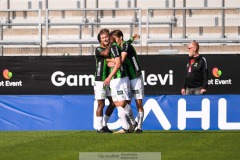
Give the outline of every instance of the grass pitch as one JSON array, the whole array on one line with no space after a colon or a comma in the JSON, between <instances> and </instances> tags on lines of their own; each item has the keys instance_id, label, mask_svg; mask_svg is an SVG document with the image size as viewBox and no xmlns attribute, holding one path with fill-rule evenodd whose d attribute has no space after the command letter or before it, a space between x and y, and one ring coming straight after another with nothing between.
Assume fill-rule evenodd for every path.
<instances>
[{"instance_id":1,"label":"grass pitch","mask_svg":"<svg viewBox=\"0 0 240 160\"><path fill-rule=\"evenodd\" d=\"M142 134L98 134L94 131L10 131L0 131L0 160L75 160L79 160L79 152L161 152L161 159L164 160L180 159L187 160L204 160L208 159L213 160L240 159L240 131L146 131Z\"/></svg>"}]
</instances>

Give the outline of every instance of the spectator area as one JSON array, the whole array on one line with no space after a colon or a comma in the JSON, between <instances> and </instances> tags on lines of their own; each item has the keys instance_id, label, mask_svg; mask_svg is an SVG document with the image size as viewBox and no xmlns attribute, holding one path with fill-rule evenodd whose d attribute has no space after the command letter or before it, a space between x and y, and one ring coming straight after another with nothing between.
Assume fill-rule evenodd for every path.
<instances>
[{"instance_id":1,"label":"spectator area","mask_svg":"<svg viewBox=\"0 0 240 160\"><path fill-rule=\"evenodd\" d=\"M217 54L240 53L240 7L239 9L240 0L193 0L175 0L147 0L92 0L88 1L84 0L70 0L66 1L62 0L31 0L27 1L23 0L0 0L0 55L7 56L18 56L24 55L37 56L41 55L45 56L52 55L94 55L94 49L98 44L96 37L98 33L102 28L119 29L123 31L125 40L129 39L133 33L137 33L141 35L141 39L133 44L139 54L183 54L187 52L186 46L189 41L194 40L199 40L201 47L201 53L212 54Z\"/></svg>"}]
</instances>

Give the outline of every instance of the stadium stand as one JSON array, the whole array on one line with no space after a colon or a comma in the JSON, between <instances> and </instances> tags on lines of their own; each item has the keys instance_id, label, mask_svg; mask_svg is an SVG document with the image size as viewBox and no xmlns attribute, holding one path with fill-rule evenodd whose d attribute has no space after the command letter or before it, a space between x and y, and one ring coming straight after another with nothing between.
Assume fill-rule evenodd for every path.
<instances>
[{"instance_id":1,"label":"stadium stand","mask_svg":"<svg viewBox=\"0 0 240 160\"><path fill-rule=\"evenodd\" d=\"M0 55L5 56L12 56L25 55L29 56L68 55L94 55L94 49L97 45L96 35L102 28L117 29L121 29L125 35L124 39L128 39L133 33L137 33L141 35L141 39L134 44L139 54L164 54L175 53L182 54L187 52L186 45L190 40L198 40L201 44L201 52L209 54L222 53L222 54L233 53L240 53L240 7L239 9L240 0L194 0L194 4L192 0L147 0L88 0L70 0L66 1L62 0L0 0Z\"/></svg>"}]
</instances>

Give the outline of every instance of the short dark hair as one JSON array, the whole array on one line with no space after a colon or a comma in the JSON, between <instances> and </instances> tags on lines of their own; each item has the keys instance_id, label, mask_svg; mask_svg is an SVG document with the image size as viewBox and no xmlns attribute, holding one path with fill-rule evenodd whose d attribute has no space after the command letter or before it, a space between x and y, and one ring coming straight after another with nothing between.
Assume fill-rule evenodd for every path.
<instances>
[{"instance_id":1,"label":"short dark hair","mask_svg":"<svg viewBox=\"0 0 240 160\"><path fill-rule=\"evenodd\" d=\"M110 33L111 34L119 38L122 37L123 39L123 34L121 30L115 30Z\"/></svg>"},{"instance_id":2,"label":"short dark hair","mask_svg":"<svg viewBox=\"0 0 240 160\"><path fill-rule=\"evenodd\" d=\"M98 33L97 38L99 42L100 43L101 43L100 34L101 33Z\"/></svg>"}]
</instances>

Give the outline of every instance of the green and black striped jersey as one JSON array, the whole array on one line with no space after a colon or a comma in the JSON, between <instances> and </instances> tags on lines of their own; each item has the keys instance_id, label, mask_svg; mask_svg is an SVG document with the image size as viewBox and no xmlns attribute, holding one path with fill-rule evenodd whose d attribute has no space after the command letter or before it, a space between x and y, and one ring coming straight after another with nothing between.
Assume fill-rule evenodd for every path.
<instances>
[{"instance_id":1,"label":"green and black striped jersey","mask_svg":"<svg viewBox=\"0 0 240 160\"><path fill-rule=\"evenodd\" d=\"M113 43L112 45L110 54L111 58L113 58L120 57L121 59L121 48L117 43ZM118 70L116 74L114 75L112 79L126 77L127 75L126 70L124 64L121 64L121 66ZM110 73L113 69L114 68L110 68Z\"/></svg>"},{"instance_id":2,"label":"green and black striped jersey","mask_svg":"<svg viewBox=\"0 0 240 160\"><path fill-rule=\"evenodd\" d=\"M95 81L103 81L108 77L109 73L109 67L107 65L106 57L100 55L100 53L104 50L106 49L100 46L96 48L95 53L96 66L95 77Z\"/></svg>"},{"instance_id":3,"label":"green and black striped jersey","mask_svg":"<svg viewBox=\"0 0 240 160\"><path fill-rule=\"evenodd\" d=\"M124 63L125 63L126 67L126 70L130 80L135 78L142 74L141 71L141 70L137 54L135 49L134 48L129 42L125 41L122 44L122 52L126 52L127 54L127 56Z\"/></svg>"}]
</instances>

